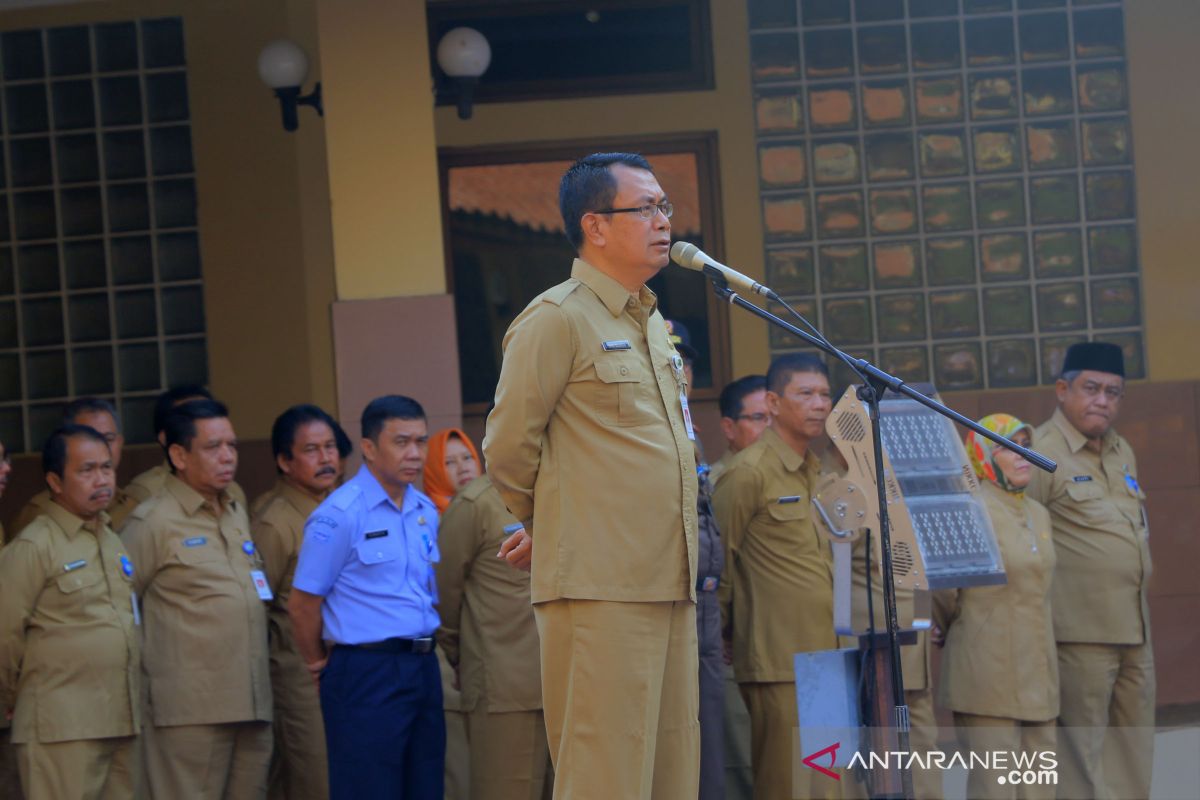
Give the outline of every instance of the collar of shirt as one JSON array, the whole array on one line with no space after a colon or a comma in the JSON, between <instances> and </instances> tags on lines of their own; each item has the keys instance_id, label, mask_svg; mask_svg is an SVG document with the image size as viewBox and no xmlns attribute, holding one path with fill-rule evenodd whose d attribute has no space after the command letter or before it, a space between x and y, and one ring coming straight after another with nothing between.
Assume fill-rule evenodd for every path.
<instances>
[{"instance_id":1,"label":"collar of shirt","mask_svg":"<svg viewBox=\"0 0 1200 800\"><path fill-rule=\"evenodd\" d=\"M82 531L86 530L95 535L107 525L109 520L107 513L102 510L93 522L86 521L74 514L58 503L51 500L44 505L44 513L63 531L72 539Z\"/></svg>"},{"instance_id":2,"label":"collar of shirt","mask_svg":"<svg viewBox=\"0 0 1200 800\"><path fill-rule=\"evenodd\" d=\"M1076 454L1087 445L1088 439L1074 427L1062 412L1061 408L1057 408L1052 416L1052 421L1062 434L1072 454ZM1102 439L1102 453L1114 449L1117 441L1116 431L1110 428Z\"/></svg>"},{"instance_id":3,"label":"collar of shirt","mask_svg":"<svg viewBox=\"0 0 1200 800\"><path fill-rule=\"evenodd\" d=\"M194 489L176 476L174 473L170 473L165 480L164 486L176 499L187 514L192 517L202 508L208 506L215 515L219 518L231 501L227 491L222 490L219 496L219 507L213 508L207 499Z\"/></svg>"},{"instance_id":4,"label":"collar of shirt","mask_svg":"<svg viewBox=\"0 0 1200 800\"><path fill-rule=\"evenodd\" d=\"M405 515L426 507L431 511L436 508L431 501L422 494L415 486L410 484L405 490L402 506L398 508L379 482L364 463L351 481L357 484L362 492L366 508L370 510L385 502Z\"/></svg>"},{"instance_id":5,"label":"collar of shirt","mask_svg":"<svg viewBox=\"0 0 1200 800\"><path fill-rule=\"evenodd\" d=\"M299 512L306 517L328 496L328 492L321 495L314 495L282 478L278 482L278 493Z\"/></svg>"},{"instance_id":6,"label":"collar of shirt","mask_svg":"<svg viewBox=\"0 0 1200 800\"><path fill-rule=\"evenodd\" d=\"M803 468L810 470L815 466L819 469L819 460L809 448L803 456L786 443L773 428L769 427L764 430L762 437L768 445L779 457L788 471L795 472Z\"/></svg>"},{"instance_id":7,"label":"collar of shirt","mask_svg":"<svg viewBox=\"0 0 1200 800\"><path fill-rule=\"evenodd\" d=\"M631 293L617 281L583 260L576 257L572 266L571 276L593 291L613 317L618 317L630 302L638 304L646 309L647 316L655 310L657 303L657 295L643 284L637 295Z\"/></svg>"}]
</instances>

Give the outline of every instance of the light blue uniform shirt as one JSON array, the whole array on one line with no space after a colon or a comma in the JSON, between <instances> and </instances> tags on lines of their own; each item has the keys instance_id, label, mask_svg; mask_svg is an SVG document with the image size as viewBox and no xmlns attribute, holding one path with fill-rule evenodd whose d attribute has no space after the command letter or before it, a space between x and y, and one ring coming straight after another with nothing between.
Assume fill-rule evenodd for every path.
<instances>
[{"instance_id":1,"label":"light blue uniform shirt","mask_svg":"<svg viewBox=\"0 0 1200 800\"><path fill-rule=\"evenodd\" d=\"M440 557L437 547L438 514L434 502L411 485L405 492L402 508L398 508L365 465L352 479L333 492L308 518L293 583L297 589L323 597L322 612L325 639L344 645L374 642L393 637L414 638L432 635L439 623L434 567Z\"/></svg>"}]
</instances>

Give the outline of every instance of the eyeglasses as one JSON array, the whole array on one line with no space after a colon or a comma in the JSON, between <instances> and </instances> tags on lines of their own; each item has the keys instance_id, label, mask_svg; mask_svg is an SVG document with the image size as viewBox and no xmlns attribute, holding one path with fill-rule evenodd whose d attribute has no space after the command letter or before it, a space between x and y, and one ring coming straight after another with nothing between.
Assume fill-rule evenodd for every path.
<instances>
[{"instance_id":1,"label":"eyeglasses","mask_svg":"<svg viewBox=\"0 0 1200 800\"><path fill-rule=\"evenodd\" d=\"M1080 391L1088 397L1095 397L1102 392L1108 400L1113 401L1120 400L1123 396L1123 388L1112 386L1103 386L1094 382L1088 381L1079 386Z\"/></svg>"},{"instance_id":2,"label":"eyeglasses","mask_svg":"<svg viewBox=\"0 0 1200 800\"><path fill-rule=\"evenodd\" d=\"M768 414L759 412L760 413L744 414L739 414L734 419L739 421L746 420L756 423L766 423L769 419Z\"/></svg>"},{"instance_id":3,"label":"eyeglasses","mask_svg":"<svg viewBox=\"0 0 1200 800\"><path fill-rule=\"evenodd\" d=\"M651 203L637 207L600 209L591 213L600 214L625 213L637 213L643 220L652 220L659 211L668 219L673 215L673 204L669 201L664 201L659 203Z\"/></svg>"}]
</instances>

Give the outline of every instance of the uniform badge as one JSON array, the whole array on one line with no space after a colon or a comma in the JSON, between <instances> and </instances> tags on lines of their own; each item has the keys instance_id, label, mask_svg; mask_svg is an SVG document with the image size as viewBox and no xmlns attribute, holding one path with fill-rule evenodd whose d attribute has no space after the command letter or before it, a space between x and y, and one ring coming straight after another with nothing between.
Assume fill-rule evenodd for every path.
<instances>
[{"instance_id":1,"label":"uniform badge","mask_svg":"<svg viewBox=\"0 0 1200 800\"><path fill-rule=\"evenodd\" d=\"M184 546L189 548L203 546L207 543L207 537L201 536L199 537L192 537L184 540L183 542Z\"/></svg>"},{"instance_id":2,"label":"uniform badge","mask_svg":"<svg viewBox=\"0 0 1200 800\"><path fill-rule=\"evenodd\" d=\"M1135 496L1139 495L1140 491L1140 485L1134 476L1127 472L1124 475L1125 481L1130 492Z\"/></svg>"},{"instance_id":3,"label":"uniform badge","mask_svg":"<svg viewBox=\"0 0 1200 800\"><path fill-rule=\"evenodd\" d=\"M129 578L133 576L134 570L133 562L131 560L126 554L120 554L119 559L121 570L125 577Z\"/></svg>"},{"instance_id":4,"label":"uniform badge","mask_svg":"<svg viewBox=\"0 0 1200 800\"><path fill-rule=\"evenodd\" d=\"M426 519L424 515L422 515L418 517L417 523L422 526L426 525Z\"/></svg>"},{"instance_id":5,"label":"uniform badge","mask_svg":"<svg viewBox=\"0 0 1200 800\"><path fill-rule=\"evenodd\" d=\"M253 555L255 550L254 543L249 540L243 542L242 547L243 552L248 555Z\"/></svg>"}]
</instances>

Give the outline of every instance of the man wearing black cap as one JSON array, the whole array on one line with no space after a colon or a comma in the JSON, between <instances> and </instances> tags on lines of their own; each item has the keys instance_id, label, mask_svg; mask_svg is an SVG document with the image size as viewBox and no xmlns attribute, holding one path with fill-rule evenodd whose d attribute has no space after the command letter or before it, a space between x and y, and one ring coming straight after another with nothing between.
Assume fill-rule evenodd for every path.
<instances>
[{"instance_id":1,"label":"man wearing black cap","mask_svg":"<svg viewBox=\"0 0 1200 800\"><path fill-rule=\"evenodd\" d=\"M724 670L720 631L720 610L716 592L724 564L724 552L711 504L712 485L709 476L710 469L698 437L693 441L698 481L698 546L697 629L699 660L699 716L701 739L699 800L723 800L725 787L724 730ZM694 384L694 365L699 353L691 344L690 333L684 325L676 320L666 319L665 323L671 343L682 358L687 382L686 391L689 400Z\"/></svg>"},{"instance_id":2,"label":"man wearing black cap","mask_svg":"<svg viewBox=\"0 0 1200 800\"><path fill-rule=\"evenodd\" d=\"M1058 409L1036 432L1033 447L1059 463L1054 475L1038 471L1026 492L1050 510L1058 562L1051 594L1061 680L1059 798L1149 798L1153 755L1155 684L1147 596L1151 567L1147 522L1133 449L1113 428L1124 392L1123 351L1115 344L1095 342L1072 345L1066 354L1061 378L1056 382Z\"/></svg>"}]
</instances>

